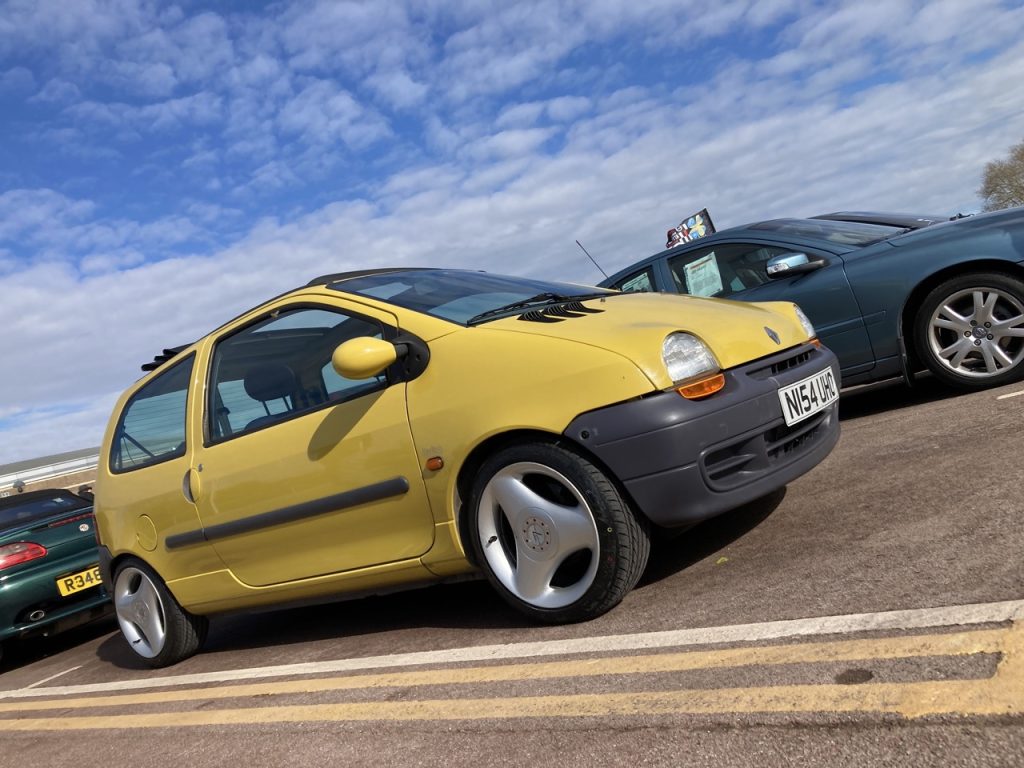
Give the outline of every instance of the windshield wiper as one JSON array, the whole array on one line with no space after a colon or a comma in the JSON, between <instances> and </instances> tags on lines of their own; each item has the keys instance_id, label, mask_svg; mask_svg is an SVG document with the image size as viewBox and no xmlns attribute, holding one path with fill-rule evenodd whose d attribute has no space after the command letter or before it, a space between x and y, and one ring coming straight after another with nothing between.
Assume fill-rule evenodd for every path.
<instances>
[{"instance_id":1,"label":"windshield wiper","mask_svg":"<svg viewBox=\"0 0 1024 768\"><path fill-rule=\"evenodd\" d=\"M579 301L612 295L616 293L603 291L587 294L567 295L550 292L544 292L528 298L484 311L472 317L467 321L467 325L473 325L495 316L513 312L517 310L536 305L543 305L573 301Z\"/></svg>"}]
</instances>

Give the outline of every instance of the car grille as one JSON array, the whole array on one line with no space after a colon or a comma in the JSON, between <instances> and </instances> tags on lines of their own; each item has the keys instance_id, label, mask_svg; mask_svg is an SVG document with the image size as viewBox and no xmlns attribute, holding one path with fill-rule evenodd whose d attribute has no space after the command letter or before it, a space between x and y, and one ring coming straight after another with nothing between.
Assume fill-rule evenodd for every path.
<instances>
[{"instance_id":1,"label":"car grille","mask_svg":"<svg viewBox=\"0 0 1024 768\"><path fill-rule=\"evenodd\" d=\"M701 467L710 487L719 491L731 490L771 473L777 466L791 462L812 449L817 442L825 436L830 419L837 417L833 406L793 426L779 425L725 446L716 447L702 457Z\"/></svg>"},{"instance_id":2,"label":"car grille","mask_svg":"<svg viewBox=\"0 0 1024 768\"><path fill-rule=\"evenodd\" d=\"M760 368L756 368L747 372L748 377L758 380L763 380L777 375L789 369L800 366L807 362L811 357L813 350L809 349L805 349L796 353L791 356L780 359L774 359L771 363Z\"/></svg>"},{"instance_id":3,"label":"car grille","mask_svg":"<svg viewBox=\"0 0 1024 768\"><path fill-rule=\"evenodd\" d=\"M721 491L730 490L772 472L776 466L788 463L812 448L814 444L824 436L829 418L836 418L834 406L792 426L778 423L762 432L724 445L715 446L702 457L702 468L710 486ZM762 359L762 365L755 364L741 374L757 381L764 381L808 363L818 350L814 346L805 345Z\"/></svg>"}]
</instances>

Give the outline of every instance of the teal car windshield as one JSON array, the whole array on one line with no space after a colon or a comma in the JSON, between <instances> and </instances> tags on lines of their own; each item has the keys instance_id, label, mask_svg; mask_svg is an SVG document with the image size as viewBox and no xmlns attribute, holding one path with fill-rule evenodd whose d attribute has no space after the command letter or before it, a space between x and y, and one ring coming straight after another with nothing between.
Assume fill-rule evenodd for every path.
<instances>
[{"instance_id":1,"label":"teal car windshield","mask_svg":"<svg viewBox=\"0 0 1024 768\"><path fill-rule=\"evenodd\" d=\"M831 243L853 247L862 247L891 238L908 230L904 228L880 224L814 219L778 219L751 225L749 229L770 231L780 234L821 240Z\"/></svg>"},{"instance_id":2,"label":"teal car windshield","mask_svg":"<svg viewBox=\"0 0 1024 768\"><path fill-rule=\"evenodd\" d=\"M496 317L501 314L500 309L508 307L510 311L524 303L554 296L573 298L592 297L596 294L613 294L613 291L578 285L496 275L480 272L456 270L408 270L365 275L334 282L331 287L338 290L384 301L405 308L421 312L464 325L497 311Z\"/></svg>"}]
</instances>

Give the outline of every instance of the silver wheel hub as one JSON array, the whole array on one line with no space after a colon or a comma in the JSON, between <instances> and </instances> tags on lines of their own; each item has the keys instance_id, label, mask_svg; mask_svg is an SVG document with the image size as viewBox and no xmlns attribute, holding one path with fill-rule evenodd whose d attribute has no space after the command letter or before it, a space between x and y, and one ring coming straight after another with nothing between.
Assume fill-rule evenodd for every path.
<instances>
[{"instance_id":1,"label":"silver wheel hub","mask_svg":"<svg viewBox=\"0 0 1024 768\"><path fill-rule=\"evenodd\" d=\"M114 585L113 600L116 614L122 633L134 651L143 658L153 658L163 650L167 637L164 607L156 587L148 575L140 569L128 566L119 572Z\"/></svg>"},{"instance_id":2,"label":"silver wheel hub","mask_svg":"<svg viewBox=\"0 0 1024 768\"><path fill-rule=\"evenodd\" d=\"M935 358L944 366L958 375L974 379L984 379L1002 374L1019 365L1024 359L1024 306L1018 298L1000 289L984 287L958 291L946 298L930 316L928 330L928 345Z\"/></svg>"},{"instance_id":3,"label":"silver wheel hub","mask_svg":"<svg viewBox=\"0 0 1024 768\"><path fill-rule=\"evenodd\" d=\"M557 609L570 605L580 599L592 585L596 575L600 548L596 525L590 508L579 489L563 475L548 466L532 462L519 462L503 467L484 486L476 512L478 532L487 564L497 580L517 598L537 608Z\"/></svg>"},{"instance_id":4,"label":"silver wheel hub","mask_svg":"<svg viewBox=\"0 0 1024 768\"><path fill-rule=\"evenodd\" d=\"M552 544L555 534L554 529L550 522L535 514L525 517L521 525L521 533L524 546L535 555L554 554L557 545Z\"/></svg>"}]
</instances>

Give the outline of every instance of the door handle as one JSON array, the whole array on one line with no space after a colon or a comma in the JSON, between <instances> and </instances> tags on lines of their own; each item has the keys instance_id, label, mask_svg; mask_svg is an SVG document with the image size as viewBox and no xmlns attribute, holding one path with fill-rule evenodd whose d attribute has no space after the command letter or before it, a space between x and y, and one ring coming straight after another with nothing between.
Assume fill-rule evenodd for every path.
<instances>
[{"instance_id":1,"label":"door handle","mask_svg":"<svg viewBox=\"0 0 1024 768\"><path fill-rule=\"evenodd\" d=\"M182 481L182 492L186 500L190 503L194 504L195 502L191 487L191 480L192 470L188 469L185 474Z\"/></svg>"}]
</instances>

